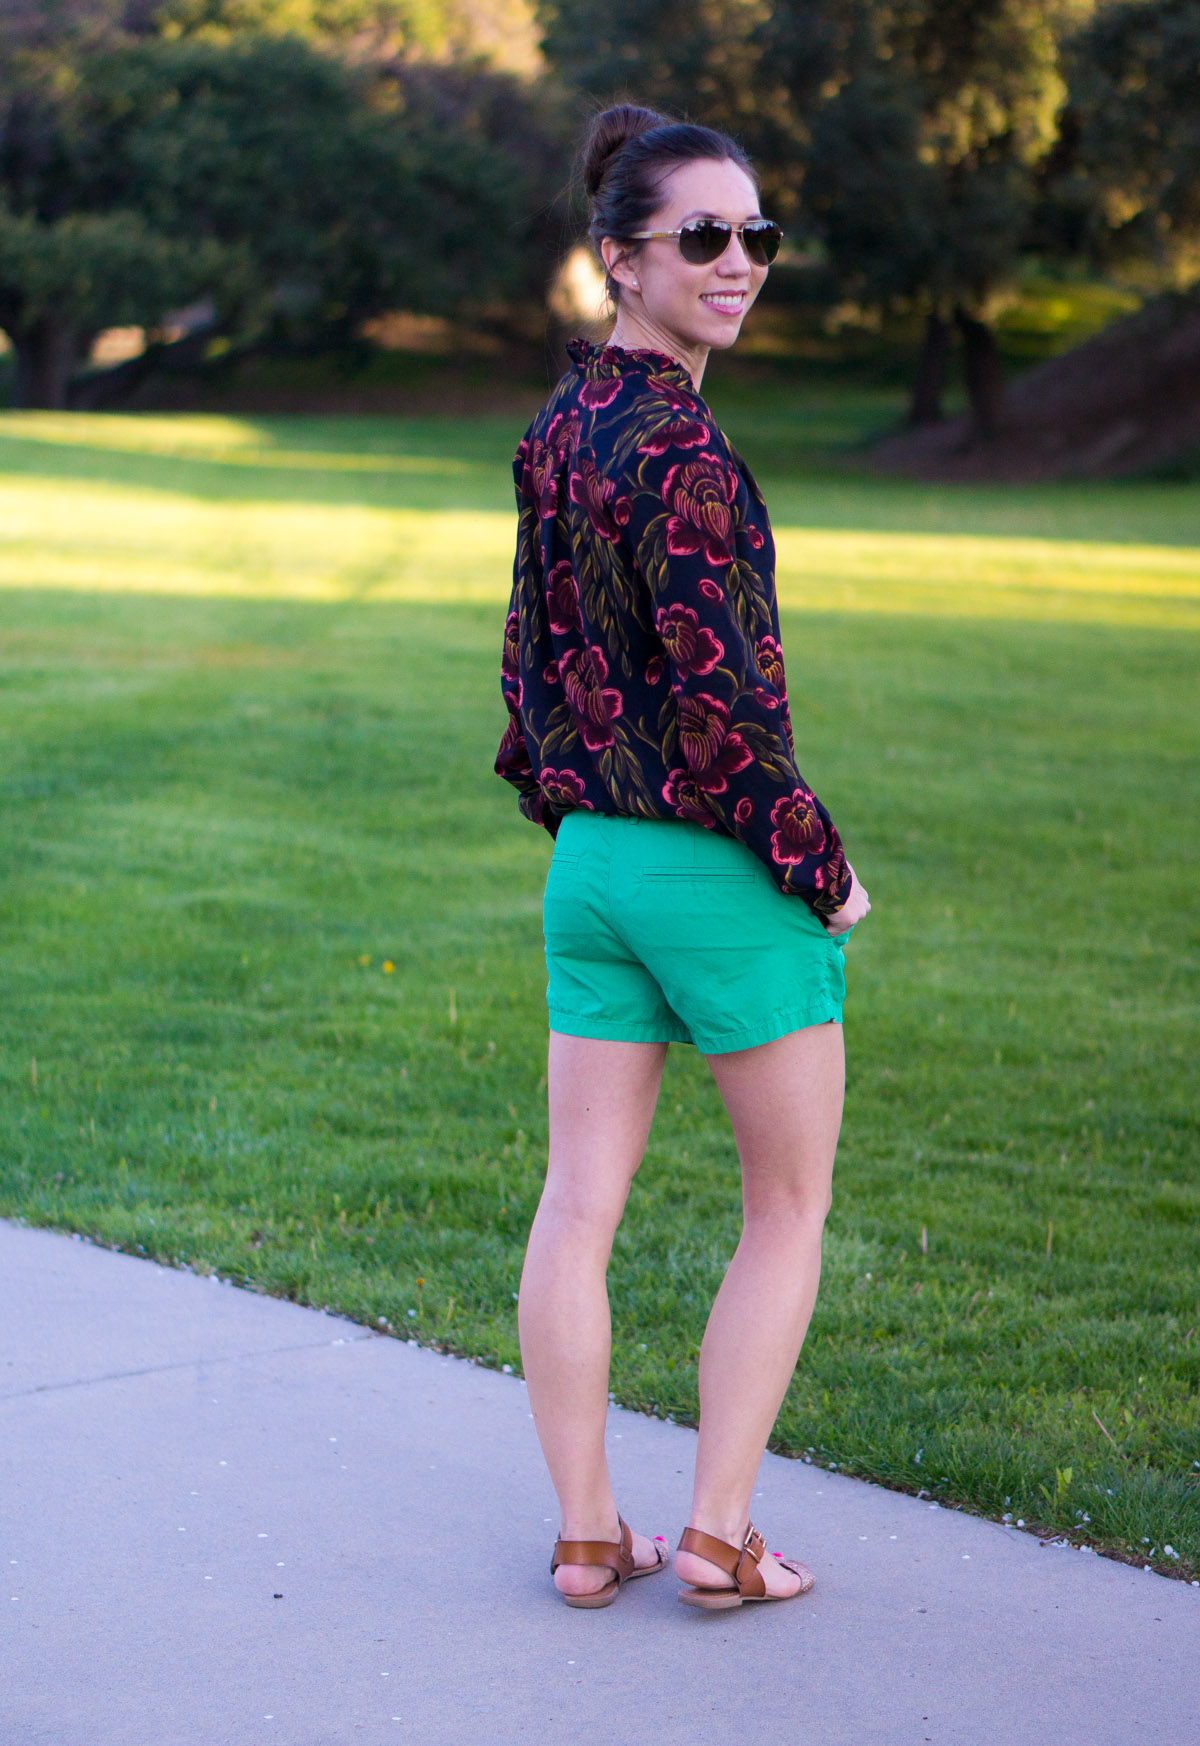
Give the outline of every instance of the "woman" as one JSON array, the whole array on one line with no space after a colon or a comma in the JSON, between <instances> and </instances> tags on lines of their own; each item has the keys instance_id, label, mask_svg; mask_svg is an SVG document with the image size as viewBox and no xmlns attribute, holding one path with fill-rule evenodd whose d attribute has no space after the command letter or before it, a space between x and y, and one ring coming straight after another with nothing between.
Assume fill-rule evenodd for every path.
<instances>
[{"instance_id":1,"label":"woman","mask_svg":"<svg viewBox=\"0 0 1200 1746\"><path fill-rule=\"evenodd\" d=\"M692 1512L674 1560L684 1603L711 1609L794 1596L813 1586L805 1566L768 1555L748 1516L754 1480L812 1313L843 1095L841 938L870 908L828 815L796 770L780 643L769 522L755 483L698 393L709 349L731 346L779 247L780 231L761 216L754 173L737 144L716 132L622 105L596 117L584 151L584 183L617 320L605 347L571 342L572 365L516 453L519 536L501 679L510 717L495 769L519 789L521 810L556 838L544 899L549 1013L547 1182L530 1235L518 1306L521 1348L532 1411L562 1512L551 1572L567 1605L607 1606L626 1579L663 1569L666 1543L631 1532L617 1513L604 1450L611 1334L605 1275L614 1233L646 1144L669 1042L692 1042L704 1052L732 1122L742 1169L744 1230L707 1322L699 1363L700 1421Z\"/></svg>"}]
</instances>

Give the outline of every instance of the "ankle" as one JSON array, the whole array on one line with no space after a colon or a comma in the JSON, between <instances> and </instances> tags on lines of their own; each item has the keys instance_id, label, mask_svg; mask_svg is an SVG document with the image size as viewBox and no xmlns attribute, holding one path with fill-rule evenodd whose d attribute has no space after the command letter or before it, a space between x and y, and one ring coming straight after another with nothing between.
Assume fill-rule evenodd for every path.
<instances>
[{"instance_id":1,"label":"ankle","mask_svg":"<svg viewBox=\"0 0 1200 1746\"><path fill-rule=\"evenodd\" d=\"M569 1513L563 1512L561 1516L560 1536L562 1540L618 1543L620 1536L619 1518L615 1503L607 1508L577 1509Z\"/></svg>"},{"instance_id":2,"label":"ankle","mask_svg":"<svg viewBox=\"0 0 1200 1746\"><path fill-rule=\"evenodd\" d=\"M712 1506L708 1507L694 1507L689 1517L688 1526L733 1546L740 1546L749 1528L749 1517L745 1508Z\"/></svg>"}]
</instances>

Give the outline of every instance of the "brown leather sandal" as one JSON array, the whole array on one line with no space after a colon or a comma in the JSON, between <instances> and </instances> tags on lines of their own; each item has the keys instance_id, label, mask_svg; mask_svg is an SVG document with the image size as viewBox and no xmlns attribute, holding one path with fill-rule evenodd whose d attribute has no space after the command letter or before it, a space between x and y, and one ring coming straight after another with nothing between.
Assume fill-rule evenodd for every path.
<instances>
[{"instance_id":1,"label":"brown leather sandal","mask_svg":"<svg viewBox=\"0 0 1200 1746\"><path fill-rule=\"evenodd\" d=\"M597 1565L614 1571L612 1579L595 1593L578 1595L562 1594L561 1598L568 1606L587 1609L602 1608L612 1604L624 1582L659 1572L666 1568L668 1554L665 1542L658 1540L654 1541L657 1560L656 1564L639 1568L635 1564L632 1551L632 1536L628 1525L619 1517L620 1543L556 1539L550 1570L552 1576L561 1564Z\"/></svg>"},{"instance_id":2,"label":"brown leather sandal","mask_svg":"<svg viewBox=\"0 0 1200 1746\"><path fill-rule=\"evenodd\" d=\"M691 1527L685 1529L680 1539L679 1550L694 1554L726 1571L735 1580L732 1587L710 1588L693 1586L682 1589L677 1597L680 1603L708 1610L724 1610L741 1606L743 1602L791 1599L808 1592L815 1584L815 1577L803 1563L779 1558L778 1563L801 1577L801 1584L795 1595L785 1596L769 1594L758 1566L766 1550L766 1542L751 1523L740 1547L732 1545Z\"/></svg>"}]
</instances>

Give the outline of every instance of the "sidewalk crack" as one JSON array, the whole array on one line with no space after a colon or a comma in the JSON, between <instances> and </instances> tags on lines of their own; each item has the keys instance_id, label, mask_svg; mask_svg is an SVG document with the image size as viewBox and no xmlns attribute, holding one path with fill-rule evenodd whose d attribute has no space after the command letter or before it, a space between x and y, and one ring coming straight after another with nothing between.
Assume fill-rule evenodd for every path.
<instances>
[{"instance_id":1,"label":"sidewalk crack","mask_svg":"<svg viewBox=\"0 0 1200 1746\"><path fill-rule=\"evenodd\" d=\"M61 1382L45 1383L7 1393L0 1393L0 1404L45 1393L56 1392L183 1370L195 1369L202 1365L216 1366L248 1362L254 1359L307 1351L323 1350L334 1344L356 1344L382 1337L366 1329L346 1335L334 1341L326 1340L207 1358L203 1356L176 1362L108 1373Z\"/></svg>"}]
</instances>

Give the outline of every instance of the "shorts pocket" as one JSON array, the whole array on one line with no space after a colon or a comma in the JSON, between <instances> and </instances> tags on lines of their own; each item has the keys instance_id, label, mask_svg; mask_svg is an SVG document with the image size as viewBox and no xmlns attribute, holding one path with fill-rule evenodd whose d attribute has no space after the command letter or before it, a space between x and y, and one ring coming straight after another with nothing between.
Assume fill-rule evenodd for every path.
<instances>
[{"instance_id":1,"label":"shorts pocket","mask_svg":"<svg viewBox=\"0 0 1200 1746\"><path fill-rule=\"evenodd\" d=\"M673 881L680 884L697 887L718 884L742 883L747 884L755 882L758 876L754 869L713 869L695 865L684 868L643 868L639 877L649 881Z\"/></svg>"}]
</instances>

